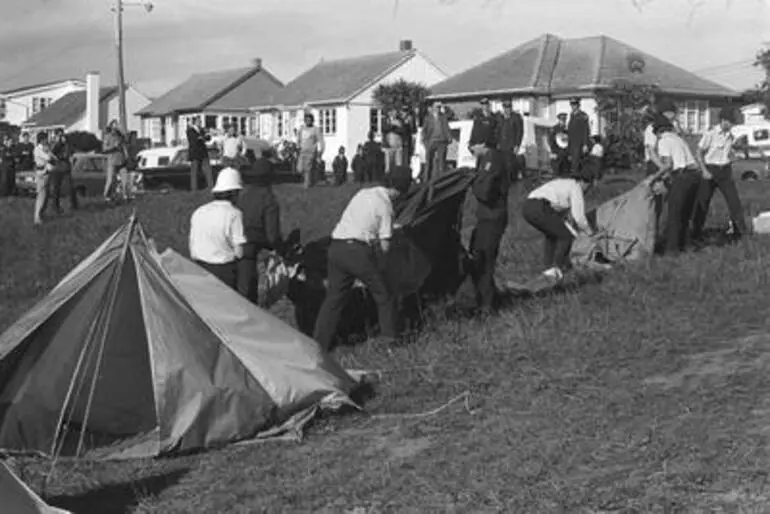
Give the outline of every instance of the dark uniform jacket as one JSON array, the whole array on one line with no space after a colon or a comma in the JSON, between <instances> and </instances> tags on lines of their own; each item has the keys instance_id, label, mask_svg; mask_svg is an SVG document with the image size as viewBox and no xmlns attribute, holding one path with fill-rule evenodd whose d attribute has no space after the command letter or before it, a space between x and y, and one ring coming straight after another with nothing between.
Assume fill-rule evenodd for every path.
<instances>
[{"instance_id":1,"label":"dark uniform jacket","mask_svg":"<svg viewBox=\"0 0 770 514\"><path fill-rule=\"evenodd\" d=\"M203 128L199 131L194 126L189 126L186 131L186 135L188 142L188 158L192 161L199 161L208 158L208 151L205 137L202 132Z\"/></svg>"},{"instance_id":2,"label":"dark uniform jacket","mask_svg":"<svg viewBox=\"0 0 770 514\"><path fill-rule=\"evenodd\" d=\"M578 111L577 113L570 115L567 129L569 141L569 146L570 152L575 152L585 146L591 147L590 132L590 124L588 116L584 111Z\"/></svg>"},{"instance_id":3,"label":"dark uniform jacket","mask_svg":"<svg viewBox=\"0 0 770 514\"><path fill-rule=\"evenodd\" d=\"M498 149L508 152L512 152L516 147L520 147L523 139L524 131L524 124L522 116L516 112L512 112L511 116L507 118L503 115L499 117L497 124L497 133L496 138L498 145Z\"/></svg>"},{"instance_id":4,"label":"dark uniform jacket","mask_svg":"<svg viewBox=\"0 0 770 514\"><path fill-rule=\"evenodd\" d=\"M479 159L477 174L472 186L472 191L478 203L476 215L477 221L494 221L507 223L508 206L509 178L506 172L502 155L498 150L490 149L487 154Z\"/></svg>"},{"instance_id":5,"label":"dark uniform jacket","mask_svg":"<svg viewBox=\"0 0 770 514\"><path fill-rule=\"evenodd\" d=\"M245 235L247 242L244 246L244 259L256 259L258 252L263 249L280 250L282 239L280 227L280 210L278 202L267 179L270 175L272 164L266 159L258 159L254 166L256 174L260 177L260 183L248 186L239 197L238 204L243 213L243 222Z\"/></svg>"},{"instance_id":6,"label":"dark uniform jacket","mask_svg":"<svg viewBox=\"0 0 770 514\"><path fill-rule=\"evenodd\" d=\"M497 143L496 139L497 133L498 117L494 114L487 115L481 114L475 118L472 128L469 144L471 146L476 144L485 143L491 148L497 148Z\"/></svg>"}]
</instances>

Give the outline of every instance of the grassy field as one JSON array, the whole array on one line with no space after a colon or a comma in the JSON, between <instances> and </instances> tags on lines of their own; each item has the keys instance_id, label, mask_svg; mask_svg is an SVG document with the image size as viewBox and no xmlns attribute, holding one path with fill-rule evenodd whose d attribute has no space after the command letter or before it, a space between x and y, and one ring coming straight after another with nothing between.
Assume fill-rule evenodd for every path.
<instances>
[{"instance_id":1,"label":"grassy field","mask_svg":"<svg viewBox=\"0 0 770 514\"><path fill-rule=\"evenodd\" d=\"M62 464L45 494L51 503L81 513L416 512L507 512L536 513L765 512L770 504L768 428L770 424L770 356L768 272L763 256L770 250L770 240L757 237L725 248L708 248L676 258L665 257L609 273L603 281L565 294L519 301L487 322L447 315L443 309L434 308L427 329L414 344L389 353L365 343L338 356L350 368L382 370L375 396L365 406L369 415L328 417L313 424L303 442L243 445L195 456L138 462ZM9 200L0 205L0 329L9 325L127 218L130 207L102 208L98 204L35 229L31 224L31 201ZM354 189L321 187L307 192L288 184L277 189L283 208L284 231L300 226L306 239L328 233ZM207 197L180 193L143 198L135 204L141 222L162 248L171 246L184 253L189 213ZM524 190L512 193L512 219L501 250L500 275L519 282L540 271L540 239L520 218L516 206ZM741 184L745 208L752 214L770 206L770 184ZM30 461L21 466L25 480L39 490L46 463ZM430 410L469 390L469 403L458 402L430 417L391 417ZM715 202L713 223L724 221L724 203L719 197ZM284 302L275 307L276 314L291 321L291 307Z\"/></svg>"}]
</instances>

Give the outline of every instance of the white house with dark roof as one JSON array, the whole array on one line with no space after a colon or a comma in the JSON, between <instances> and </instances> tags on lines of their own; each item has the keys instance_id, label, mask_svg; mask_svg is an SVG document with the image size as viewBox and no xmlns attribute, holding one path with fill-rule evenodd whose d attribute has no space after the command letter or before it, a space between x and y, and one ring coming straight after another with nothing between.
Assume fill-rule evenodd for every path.
<instances>
[{"instance_id":1,"label":"white house with dark roof","mask_svg":"<svg viewBox=\"0 0 770 514\"><path fill-rule=\"evenodd\" d=\"M20 127L26 120L42 111L64 96L74 91L83 91L86 87L85 81L78 79L71 78L61 80L31 85L0 91L0 120Z\"/></svg>"},{"instance_id":2,"label":"white house with dark roof","mask_svg":"<svg viewBox=\"0 0 770 514\"><path fill-rule=\"evenodd\" d=\"M537 117L554 118L560 112L569 112L569 98L575 96L582 97L582 108L590 117L593 133L601 133L607 120L597 114L597 95L622 83L654 84L660 92L678 102L683 129L698 133L708 128L716 118L714 111L729 102L739 100L740 93L634 48L620 41L603 35L591 37L566 39L546 34L451 77L433 87L431 98L445 101L460 117L478 104L481 98L488 97L494 109L499 109L503 98L511 98L515 110Z\"/></svg>"},{"instance_id":3,"label":"white house with dark roof","mask_svg":"<svg viewBox=\"0 0 770 514\"><path fill-rule=\"evenodd\" d=\"M141 137L149 138L155 145L169 145L184 143L187 124L195 117L201 117L203 126L212 131L221 131L225 125L237 124L243 132L250 136L255 133L254 121L250 111L251 106L260 103L283 88L283 83L262 66L261 59L255 59L250 67L196 74L158 98L138 113L142 120Z\"/></svg>"},{"instance_id":4,"label":"white house with dark roof","mask_svg":"<svg viewBox=\"0 0 770 514\"><path fill-rule=\"evenodd\" d=\"M290 82L266 102L253 104L258 137L270 141L295 138L295 130L303 123L304 111L313 112L317 124L324 132L326 149L323 158L329 168L340 146L345 146L349 156L353 153L357 145L366 141L368 131L380 132L383 114L372 98L373 91L380 85L400 80L421 83L429 87L445 79L447 75L420 52L413 48L411 41L401 41L398 51L356 57L322 61Z\"/></svg>"}]
</instances>

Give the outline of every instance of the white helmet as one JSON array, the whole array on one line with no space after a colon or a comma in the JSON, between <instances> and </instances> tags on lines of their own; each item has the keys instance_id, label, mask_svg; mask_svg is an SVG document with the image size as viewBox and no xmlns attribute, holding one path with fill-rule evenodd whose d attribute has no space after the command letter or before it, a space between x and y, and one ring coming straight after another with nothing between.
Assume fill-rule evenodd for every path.
<instances>
[{"instance_id":1,"label":"white helmet","mask_svg":"<svg viewBox=\"0 0 770 514\"><path fill-rule=\"evenodd\" d=\"M232 167L226 167L221 170L217 176L215 185L212 189L212 193L219 193L240 190L243 188L240 172Z\"/></svg>"}]
</instances>

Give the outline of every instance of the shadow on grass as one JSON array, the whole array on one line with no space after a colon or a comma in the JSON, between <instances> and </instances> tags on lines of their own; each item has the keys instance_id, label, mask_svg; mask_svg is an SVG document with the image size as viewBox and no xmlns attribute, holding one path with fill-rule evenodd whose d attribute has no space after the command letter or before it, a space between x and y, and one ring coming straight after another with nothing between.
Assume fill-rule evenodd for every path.
<instances>
[{"instance_id":1,"label":"shadow on grass","mask_svg":"<svg viewBox=\"0 0 770 514\"><path fill-rule=\"evenodd\" d=\"M159 495L164 490L177 484L190 469L180 469L155 475L128 482L108 484L93 490L70 496L64 495L48 498L47 502L53 506L71 511L74 514L88 514L92 513L109 514L124 514L140 503L145 498Z\"/></svg>"}]
</instances>

